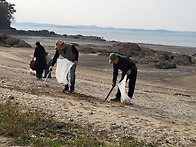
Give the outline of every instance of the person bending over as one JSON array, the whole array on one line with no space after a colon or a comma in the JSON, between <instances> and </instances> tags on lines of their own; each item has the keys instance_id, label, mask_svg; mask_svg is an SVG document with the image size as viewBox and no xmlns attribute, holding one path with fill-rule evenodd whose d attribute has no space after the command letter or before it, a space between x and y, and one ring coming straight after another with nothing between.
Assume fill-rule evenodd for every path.
<instances>
[{"instance_id":1,"label":"person bending over","mask_svg":"<svg viewBox=\"0 0 196 147\"><path fill-rule=\"evenodd\" d=\"M75 74L78 61L79 53L75 46L73 44L69 44L64 42L61 40L57 40L55 46L56 44L56 52L53 58L52 66L50 66L49 70L52 71L52 69L56 62L59 56L60 55L69 60L70 61L74 62L73 66L70 69L70 74L71 78L70 83L70 93L74 93L75 85ZM69 91L69 85L67 84L64 89L63 92L65 92Z\"/></svg>"},{"instance_id":2,"label":"person bending over","mask_svg":"<svg viewBox=\"0 0 196 147\"><path fill-rule=\"evenodd\" d=\"M127 74L127 80L125 81L129 80L129 85L128 96L132 99L134 92L135 86L137 75L137 69L136 65L129 57L120 55L115 53L111 53L109 57L109 63L113 63L113 82L112 86L115 87L118 74L118 70L121 70L122 72L122 76L120 82L123 80L125 75ZM111 101L120 101L121 95L119 88L114 99L111 99Z\"/></svg>"}]
</instances>

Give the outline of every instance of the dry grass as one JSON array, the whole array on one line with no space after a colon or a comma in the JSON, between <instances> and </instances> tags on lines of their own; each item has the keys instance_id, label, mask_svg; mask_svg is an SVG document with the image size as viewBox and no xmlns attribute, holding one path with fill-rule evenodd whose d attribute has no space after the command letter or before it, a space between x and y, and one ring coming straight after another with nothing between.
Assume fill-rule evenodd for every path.
<instances>
[{"instance_id":1,"label":"dry grass","mask_svg":"<svg viewBox=\"0 0 196 147\"><path fill-rule=\"evenodd\" d=\"M4 136L11 137L13 138L13 145L19 145L42 146L60 147L61 146L94 146L92 147L101 146L131 146L154 146L151 144L147 144L143 141L136 141L133 137L129 136L123 137L121 141L117 142L112 141L108 141L108 139L98 138L96 135L97 132L89 132L89 128L88 130L75 123L73 119L71 119L64 123L55 121L49 116L41 112L23 109L16 105L12 104L8 101L4 104L0 104L0 134Z\"/></svg>"}]
</instances>

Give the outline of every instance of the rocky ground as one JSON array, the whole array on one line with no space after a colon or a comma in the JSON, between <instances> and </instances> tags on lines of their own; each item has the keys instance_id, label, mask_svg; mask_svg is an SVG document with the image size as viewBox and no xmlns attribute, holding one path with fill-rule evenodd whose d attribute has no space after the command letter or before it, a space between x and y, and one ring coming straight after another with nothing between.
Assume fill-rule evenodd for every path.
<instances>
[{"instance_id":1,"label":"rocky ground","mask_svg":"<svg viewBox=\"0 0 196 147\"><path fill-rule=\"evenodd\" d=\"M84 126L92 126L92 129L98 131L100 135L106 134L102 132L107 132L107 137L116 140L125 135L129 135L141 140L157 143L158 146L196 146L196 94L195 90L196 84L196 69L195 65L183 66L179 66L175 69L168 69L166 70L153 68L143 64L138 64L138 77L136 85L134 97L132 101L134 105L127 105L120 103L111 102L110 99L115 97L116 87L106 102L103 102L111 87L112 81L112 65L108 63L108 56L102 56L98 54L90 54L80 53L79 61L76 74L76 94L68 94L62 93L63 85L57 83L55 76L55 72L52 73L53 78L48 80L46 86L42 87L42 81L36 80L35 76L30 74L29 69L30 56L35 51L31 48L0 47L0 97L1 102L9 100L22 106L34 109L43 109L47 113L52 115L57 121L65 121L71 118ZM53 37L39 37L17 36L33 46L36 41L40 41L45 47L47 51L53 55L55 51L53 49L54 43L57 38ZM66 39L67 42L73 42L79 45L89 45L98 48L107 48L112 46L114 42L77 40L71 39ZM158 46L157 50L163 49L164 46ZM6 143L3 137L0 141ZM174 52L178 51L177 47Z\"/></svg>"}]
</instances>

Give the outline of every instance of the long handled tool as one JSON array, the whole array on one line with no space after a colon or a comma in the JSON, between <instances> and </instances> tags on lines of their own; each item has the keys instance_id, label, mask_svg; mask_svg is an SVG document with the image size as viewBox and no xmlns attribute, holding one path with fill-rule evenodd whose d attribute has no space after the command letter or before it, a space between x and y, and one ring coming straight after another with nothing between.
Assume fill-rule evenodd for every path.
<instances>
[{"instance_id":1,"label":"long handled tool","mask_svg":"<svg viewBox=\"0 0 196 147\"><path fill-rule=\"evenodd\" d=\"M104 101L105 102L111 93L115 86L112 86L111 90L110 91Z\"/></svg>"},{"instance_id":2,"label":"long handled tool","mask_svg":"<svg viewBox=\"0 0 196 147\"><path fill-rule=\"evenodd\" d=\"M43 83L42 82L42 87L44 87L47 80L51 71L49 71Z\"/></svg>"}]
</instances>

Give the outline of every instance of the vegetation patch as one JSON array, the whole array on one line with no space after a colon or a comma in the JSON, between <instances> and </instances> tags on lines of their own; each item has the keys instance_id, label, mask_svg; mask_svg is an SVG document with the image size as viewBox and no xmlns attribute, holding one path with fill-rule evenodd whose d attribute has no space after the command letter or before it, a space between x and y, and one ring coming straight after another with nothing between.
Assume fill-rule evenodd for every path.
<instances>
[{"instance_id":1,"label":"vegetation patch","mask_svg":"<svg viewBox=\"0 0 196 147\"><path fill-rule=\"evenodd\" d=\"M147 144L143 141L136 141L133 137L127 136L123 137L121 141L117 142L111 141L107 141L107 138L103 139L96 136L96 132L89 132L89 129L86 129L75 123L73 119L70 119L66 122L59 122L55 121L52 117L47 115L43 112L38 111L34 110L25 110L14 104L10 104L12 103L8 101L4 104L0 104L0 135L13 138L13 144L16 145L27 146L25 145L36 146L49 146L53 147L70 146L94 146L92 147L101 146L108 146L106 147L113 146L154 146L151 144Z\"/></svg>"}]
</instances>

